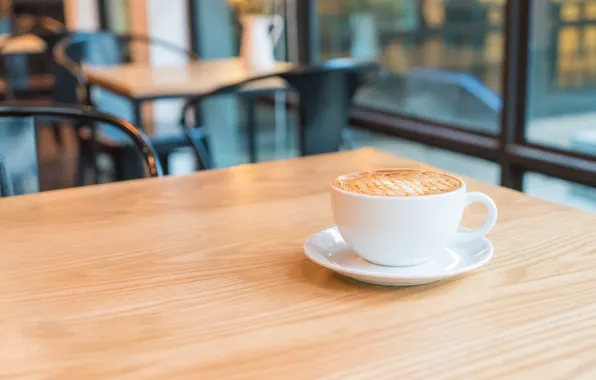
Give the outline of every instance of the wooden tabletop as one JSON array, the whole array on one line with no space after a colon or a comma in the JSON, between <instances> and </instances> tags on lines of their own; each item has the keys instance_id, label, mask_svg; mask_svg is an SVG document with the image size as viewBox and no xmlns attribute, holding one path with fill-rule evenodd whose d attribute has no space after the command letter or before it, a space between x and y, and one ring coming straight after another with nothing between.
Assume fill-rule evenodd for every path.
<instances>
[{"instance_id":1,"label":"wooden tabletop","mask_svg":"<svg viewBox=\"0 0 596 380\"><path fill-rule=\"evenodd\" d=\"M1 261L0 270L0 378L105 379L279 379L356 379L594 379L596 370L596 216L525 196L521 193L469 180L469 190L486 192L496 200L500 215L496 228L489 234L497 252L490 265L454 280L419 287L397 288L366 285L340 276L307 260L302 249L305 237L332 224L327 186L330 180L343 173L381 167L416 167L421 165L369 149L205 172L188 176L133 181L0 200ZM485 213L481 206L466 211L465 225L480 223Z\"/></svg>"},{"instance_id":2,"label":"wooden tabletop","mask_svg":"<svg viewBox=\"0 0 596 380\"><path fill-rule=\"evenodd\" d=\"M43 53L46 49L46 45L44 41L40 38L32 34L28 34L15 37L10 39L5 46L2 51L3 54L36 54ZM3 45L5 40L11 36L7 34L0 34L0 45Z\"/></svg>"},{"instance_id":3,"label":"wooden tabletop","mask_svg":"<svg viewBox=\"0 0 596 380\"><path fill-rule=\"evenodd\" d=\"M169 67L154 66L148 63L136 63L101 67L95 66L86 67L85 71L91 84L99 86L126 97L136 99L178 97L202 94L226 85L234 84L258 76L279 72L284 72L291 68L292 64L284 62L277 62L271 70L259 70L249 69L244 66L239 58L228 58L230 59L207 60L195 61L177 66ZM269 81L266 86L282 86L279 82L273 83Z\"/></svg>"}]
</instances>

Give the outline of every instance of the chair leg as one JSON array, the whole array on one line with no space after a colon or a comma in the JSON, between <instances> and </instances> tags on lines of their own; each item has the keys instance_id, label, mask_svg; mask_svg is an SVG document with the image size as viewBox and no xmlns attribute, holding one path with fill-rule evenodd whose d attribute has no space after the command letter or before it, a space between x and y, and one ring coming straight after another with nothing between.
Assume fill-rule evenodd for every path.
<instances>
[{"instance_id":1,"label":"chair leg","mask_svg":"<svg viewBox=\"0 0 596 380\"><path fill-rule=\"evenodd\" d=\"M356 145L352 137L351 133L347 128L343 128L341 132L341 138L342 142L341 142L344 149L350 150L355 149Z\"/></svg>"},{"instance_id":2,"label":"chair leg","mask_svg":"<svg viewBox=\"0 0 596 380\"><path fill-rule=\"evenodd\" d=\"M213 166L213 162L211 154L211 150L208 138L204 133L202 129L198 127L194 129L183 123L182 122L181 127L187 139L195 154L197 162L197 166L199 170L211 169Z\"/></svg>"},{"instance_id":3,"label":"chair leg","mask_svg":"<svg viewBox=\"0 0 596 380\"><path fill-rule=\"evenodd\" d=\"M212 167L212 161L211 152L212 152L210 144L209 139L206 135L203 135L201 138L202 144L204 147L206 155L207 155L210 167Z\"/></svg>"},{"instance_id":4,"label":"chair leg","mask_svg":"<svg viewBox=\"0 0 596 380\"><path fill-rule=\"evenodd\" d=\"M123 149L116 149L111 153L111 157L113 161L114 169L114 181L124 181L126 178L126 167L125 169L126 162L126 158Z\"/></svg>"},{"instance_id":5,"label":"chair leg","mask_svg":"<svg viewBox=\"0 0 596 380\"><path fill-rule=\"evenodd\" d=\"M170 174L169 159L169 153L160 153L158 156L158 158L161 164L163 169L164 175L166 175Z\"/></svg>"},{"instance_id":6,"label":"chair leg","mask_svg":"<svg viewBox=\"0 0 596 380\"><path fill-rule=\"evenodd\" d=\"M98 141L97 136L98 130L98 126L93 123L90 127L91 132L90 147L91 164L93 169L94 177L94 184L99 184L100 170L98 163Z\"/></svg>"},{"instance_id":7,"label":"chair leg","mask_svg":"<svg viewBox=\"0 0 596 380\"><path fill-rule=\"evenodd\" d=\"M202 136L201 138L194 141L193 146L197 156L197 166L199 170L205 170L213 168L210 145L207 136Z\"/></svg>"},{"instance_id":8,"label":"chair leg","mask_svg":"<svg viewBox=\"0 0 596 380\"><path fill-rule=\"evenodd\" d=\"M90 143L87 139L80 137L79 133L79 129L75 128L75 133L77 141L78 155L77 165L76 182L76 186L85 186L88 169L92 164L91 159L92 161Z\"/></svg>"},{"instance_id":9,"label":"chair leg","mask_svg":"<svg viewBox=\"0 0 596 380\"><path fill-rule=\"evenodd\" d=\"M62 132L60 124L56 123L52 123L51 127L56 145L61 148L63 147L63 141Z\"/></svg>"},{"instance_id":10,"label":"chair leg","mask_svg":"<svg viewBox=\"0 0 596 380\"><path fill-rule=\"evenodd\" d=\"M85 150L86 150L84 146L82 146L83 142L79 141L79 146L77 166L76 182L77 186L84 186L86 182L86 177L88 162L88 158Z\"/></svg>"},{"instance_id":11,"label":"chair leg","mask_svg":"<svg viewBox=\"0 0 596 380\"><path fill-rule=\"evenodd\" d=\"M138 156L132 147L119 147L111 150L110 156L111 156L114 164L115 176L115 181L123 181L138 178L140 177L139 169L140 171Z\"/></svg>"}]
</instances>

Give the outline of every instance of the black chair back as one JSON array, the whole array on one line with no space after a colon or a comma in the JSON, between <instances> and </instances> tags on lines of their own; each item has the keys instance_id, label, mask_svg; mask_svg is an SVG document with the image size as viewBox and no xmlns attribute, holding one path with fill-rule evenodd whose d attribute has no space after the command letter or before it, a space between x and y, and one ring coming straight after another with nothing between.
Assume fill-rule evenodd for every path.
<instances>
[{"instance_id":1,"label":"black chair back","mask_svg":"<svg viewBox=\"0 0 596 380\"><path fill-rule=\"evenodd\" d=\"M50 105L42 103L18 101L0 103L0 158L0 190L1 196L13 195L38 191L39 189L37 162L35 150L34 118L41 117L61 118L73 120L85 123L106 123L118 129L127 135L141 154L146 167L147 174L152 177L163 176L163 171L154 148L145 134L128 122L112 115L100 112L90 107L61 104Z\"/></svg>"},{"instance_id":2,"label":"black chair back","mask_svg":"<svg viewBox=\"0 0 596 380\"><path fill-rule=\"evenodd\" d=\"M349 123L349 113L353 99L357 91L367 80L371 74L376 73L379 69L378 63L369 61L360 61L352 59L334 59L317 66L299 68L279 76L286 80L298 93L300 97L300 150L303 155L326 153L339 150L342 143L342 132Z\"/></svg>"}]
</instances>

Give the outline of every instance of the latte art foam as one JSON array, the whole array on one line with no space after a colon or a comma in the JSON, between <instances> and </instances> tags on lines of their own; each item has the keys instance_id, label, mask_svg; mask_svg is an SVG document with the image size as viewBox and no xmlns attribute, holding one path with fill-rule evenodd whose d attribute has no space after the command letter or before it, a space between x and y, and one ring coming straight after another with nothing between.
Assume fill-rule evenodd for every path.
<instances>
[{"instance_id":1,"label":"latte art foam","mask_svg":"<svg viewBox=\"0 0 596 380\"><path fill-rule=\"evenodd\" d=\"M396 170L376 170L352 174L339 177L333 182L333 186L345 191L367 195L384 196L403 196L407 197L432 195L450 192L458 189L462 186L462 182L458 179L450 175L443 173L434 171L422 170L394 169Z\"/></svg>"}]
</instances>

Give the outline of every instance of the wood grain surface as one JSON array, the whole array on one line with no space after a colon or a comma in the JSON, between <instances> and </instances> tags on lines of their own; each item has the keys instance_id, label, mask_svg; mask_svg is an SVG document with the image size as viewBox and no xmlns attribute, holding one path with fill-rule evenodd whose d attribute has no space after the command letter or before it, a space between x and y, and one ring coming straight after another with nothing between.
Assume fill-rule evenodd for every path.
<instances>
[{"instance_id":1,"label":"wood grain surface","mask_svg":"<svg viewBox=\"0 0 596 380\"><path fill-rule=\"evenodd\" d=\"M195 61L175 67L166 67L154 66L148 63L136 63L101 67L91 66L84 68L90 83L104 88L128 98L144 98L198 95L211 91L223 86L234 84L259 75L286 71L293 66L289 63L279 62L270 70L259 71L246 68L238 57L225 59ZM270 82L264 82L267 86L271 85L280 86L279 82ZM252 84L251 90L258 85Z\"/></svg>"},{"instance_id":2,"label":"wood grain surface","mask_svg":"<svg viewBox=\"0 0 596 380\"><path fill-rule=\"evenodd\" d=\"M11 198L0 200L0 253L0 377L14 379L381 379L596 379L596 216L470 180L469 190L486 192L497 201L501 218L489 236L497 250L491 264L457 279L419 287L397 288L366 285L342 277L309 261L302 252L303 241L311 234L333 224L329 206L328 183L338 175L372 168L421 166L417 163L369 149L198 173L190 176L141 180ZM465 214L465 225L478 224L486 211L471 207Z\"/></svg>"}]
</instances>

